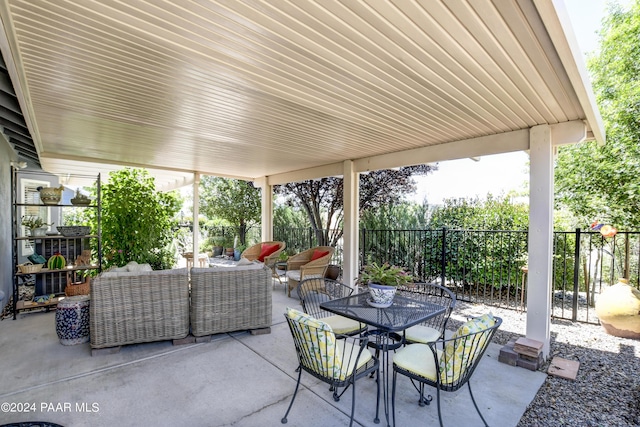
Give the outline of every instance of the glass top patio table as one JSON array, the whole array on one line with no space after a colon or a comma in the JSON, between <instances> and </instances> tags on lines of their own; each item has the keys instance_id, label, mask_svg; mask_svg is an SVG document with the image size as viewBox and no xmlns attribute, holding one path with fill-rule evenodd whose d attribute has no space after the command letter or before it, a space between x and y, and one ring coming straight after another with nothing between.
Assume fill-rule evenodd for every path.
<instances>
[{"instance_id":1,"label":"glass top patio table","mask_svg":"<svg viewBox=\"0 0 640 427\"><path fill-rule=\"evenodd\" d=\"M430 302L412 298L401 294L395 295L392 305L386 308L378 308L371 306L367 301L371 297L367 291L346 297L320 303L320 307L328 311L372 326L390 332L398 332L443 313L446 309L442 306Z\"/></svg>"}]
</instances>

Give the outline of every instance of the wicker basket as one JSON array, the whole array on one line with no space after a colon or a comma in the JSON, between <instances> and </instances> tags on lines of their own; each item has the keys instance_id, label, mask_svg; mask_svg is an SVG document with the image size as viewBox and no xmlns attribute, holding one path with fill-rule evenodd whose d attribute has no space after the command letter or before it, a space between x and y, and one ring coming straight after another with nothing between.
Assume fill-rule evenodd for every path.
<instances>
[{"instance_id":1,"label":"wicker basket","mask_svg":"<svg viewBox=\"0 0 640 427\"><path fill-rule=\"evenodd\" d=\"M75 237L88 235L92 229L88 226L56 226L57 230L65 237Z\"/></svg>"},{"instance_id":2,"label":"wicker basket","mask_svg":"<svg viewBox=\"0 0 640 427\"><path fill-rule=\"evenodd\" d=\"M66 296L89 295L90 293L90 277L86 276L84 282L73 282L70 272L67 272L67 284L64 291Z\"/></svg>"},{"instance_id":3,"label":"wicker basket","mask_svg":"<svg viewBox=\"0 0 640 427\"><path fill-rule=\"evenodd\" d=\"M37 273L41 271L43 267L43 264L33 264L30 262L26 262L28 263L20 264L19 263L18 268L20 272L21 273L26 274L30 274Z\"/></svg>"}]
</instances>

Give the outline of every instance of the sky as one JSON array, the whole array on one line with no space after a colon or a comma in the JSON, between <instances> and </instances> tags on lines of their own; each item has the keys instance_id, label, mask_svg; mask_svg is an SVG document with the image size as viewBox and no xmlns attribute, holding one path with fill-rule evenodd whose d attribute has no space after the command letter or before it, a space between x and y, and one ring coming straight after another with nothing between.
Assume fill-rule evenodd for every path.
<instances>
[{"instance_id":1,"label":"sky","mask_svg":"<svg viewBox=\"0 0 640 427\"><path fill-rule=\"evenodd\" d=\"M489 192L495 196L507 193L512 190L519 191L527 189L528 185L528 155L524 152L512 153L481 157L477 162L470 159L465 159L443 162L439 162L437 171L425 177L417 177L418 191L411 199L420 203L426 198L429 204L440 204L444 198L478 197L484 199ZM597 32L607 9L607 0L564 0L564 6L567 11L578 43L583 53L597 50L598 40ZM620 4L626 4L628 0L621 0Z\"/></svg>"}]
</instances>

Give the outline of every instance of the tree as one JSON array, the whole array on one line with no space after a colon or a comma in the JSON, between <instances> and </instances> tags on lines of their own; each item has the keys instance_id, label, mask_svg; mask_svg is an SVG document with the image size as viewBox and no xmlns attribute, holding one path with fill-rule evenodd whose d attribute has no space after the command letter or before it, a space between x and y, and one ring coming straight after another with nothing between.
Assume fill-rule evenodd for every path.
<instances>
[{"instance_id":1,"label":"tree","mask_svg":"<svg viewBox=\"0 0 640 427\"><path fill-rule=\"evenodd\" d=\"M609 5L609 14L603 21L603 26L600 32L600 51L589 58L588 67L592 77L594 90L607 132L607 144L599 147L594 141L561 148L557 159L555 180L557 209L565 208L572 212L584 227L596 220L630 228L640 226L640 216L636 215L640 208L640 180L637 175L640 168L640 145L638 141L640 134L640 43L640 2L635 0L626 11L616 4Z\"/></svg>"},{"instance_id":2,"label":"tree","mask_svg":"<svg viewBox=\"0 0 640 427\"><path fill-rule=\"evenodd\" d=\"M381 229L412 230L427 229L430 215L429 207L426 200L421 204L404 201L398 204L389 205L383 206L378 209L371 209L362 213L359 227L372 230Z\"/></svg>"},{"instance_id":3,"label":"tree","mask_svg":"<svg viewBox=\"0 0 640 427\"><path fill-rule=\"evenodd\" d=\"M454 232L442 232L446 237L444 244L440 242L448 251L445 255L447 276L463 284L491 283L498 288L507 283L517 283L520 267L526 264L528 216L528 205L521 203L514 203L509 195L497 197L488 194L486 200L472 199L446 199L444 206L435 209L432 216L431 229L458 229ZM515 264L519 268L508 268Z\"/></svg>"},{"instance_id":4,"label":"tree","mask_svg":"<svg viewBox=\"0 0 640 427\"><path fill-rule=\"evenodd\" d=\"M484 230L526 230L528 226L528 206L522 203L515 203L510 195L502 196L494 196L490 193L484 201L477 198L469 199L457 199L453 198L444 200L444 205L435 208L431 218L430 228L435 229L445 227L451 229Z\"/></svg>"},{"instance_id":5,"label":"tree","mask_svg":"<svg viewBox=\"0 0 640 427\"><path fill-rule=\"evenodd\" d=\"M343 218L343 177L327 177L319 179L285 184L274 188L275 192L283 196L288 205L301 209L305 212L314 231L319 245L335 246L343 234L342 224ZM415 191L415 182L412 178L413 175L425 175L434 170L434 166L426 165L419 165L390 170L379 170L360 174L359 180L360 188L359 208L361 213L370 209L375 209L385 205L400 202L405 194Z\"/></svg>"},{"instance_id":6,"label":"tree","mask_svg":"<svg viewBox=\"0 0 640 427\"><path fill-rule=\"evenodd\" d=\"M129 262L148 263L155 269L168 269L173 267L174 255L171 249L173 218L179 212L181 203L176 193L164 193L156 191L154 180L145 169L126 169L109 173L109 181L102 186L102 241L105 266L122 266Z\"/></svg>"},{"instance_id":7,"label":"tree","mask_svg":"<svg viewBox=\"0 0 640 427\"><path fill-rule=\"evenodd\" d=\"M247 245L246 238L248 228L259 223L261 218L261 200L260 189L254 187L251 182L233 179L206 176L201 179L200 188L201 196L200 200L202 213L211 218L218 217L223 219L236 228L241 245Z\"/></svg>"}]
</instances>

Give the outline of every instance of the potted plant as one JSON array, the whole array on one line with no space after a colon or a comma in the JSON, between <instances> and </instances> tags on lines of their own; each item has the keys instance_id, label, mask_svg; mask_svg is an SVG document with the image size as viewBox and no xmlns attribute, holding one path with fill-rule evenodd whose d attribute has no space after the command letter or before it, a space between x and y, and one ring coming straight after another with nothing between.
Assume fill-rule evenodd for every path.
<instances>
[{"instance_id":1,"label":"potted plant","mask_svg":"<svg viewBox=\"0 0 640 427\"><path fill-rule=\"evenodd\" d=\"M247 247L247 245L245 244L236 244L234 248L234 259L235 261L239 261L242 253Z\"/></svg>"},{"instance_id":2,"label":"potted plant","mask_svg":"<svg viewBox=\"0 0 640 427\"><path fill-rule=\"evenodd\" d=\"M45 223L43 219L37 216L33 215L27 216L21 216L21 224L30 230L30 236L44 236L46 233L46 228L53 223Z\"/></svg>"},{"instance_id":3,"label":"potted plant","mask_svg":"<svg viewBox=\"0 0 640 427\"><path fill-rule=\"evenodd\" d=\"M286 263L289 257L288 251L284 250L285 251L281 251L278 257L278 259L276 263L276 268L280 270L285 270L286 268Z\"/></svg>"},{"instance_id":4,"label":"potted plant","mask_svg":"<svg viewBox=\"0 0 640 427\"><path fill-rule=\"evenodd\" d=\"M224 238L221 236L214 236L212 237L213 245L213 255L214 257L221 256L224 250Z\"/></svg>"},{"instance_id":5,"label":"potted plant","mask_svg":"<svg viewBox=\"0 0 640 427\"><path fill-rule=\"evenodd\" d=\"M374 262L364 266L359 282L368 284L369 292L371 296L368 304L381 308L387 307L391 305L396 291L397 286L407 285L413 281L413 277L406 272L403 268L385 263L380 265Z\"/></svg>"}]
</instances>

